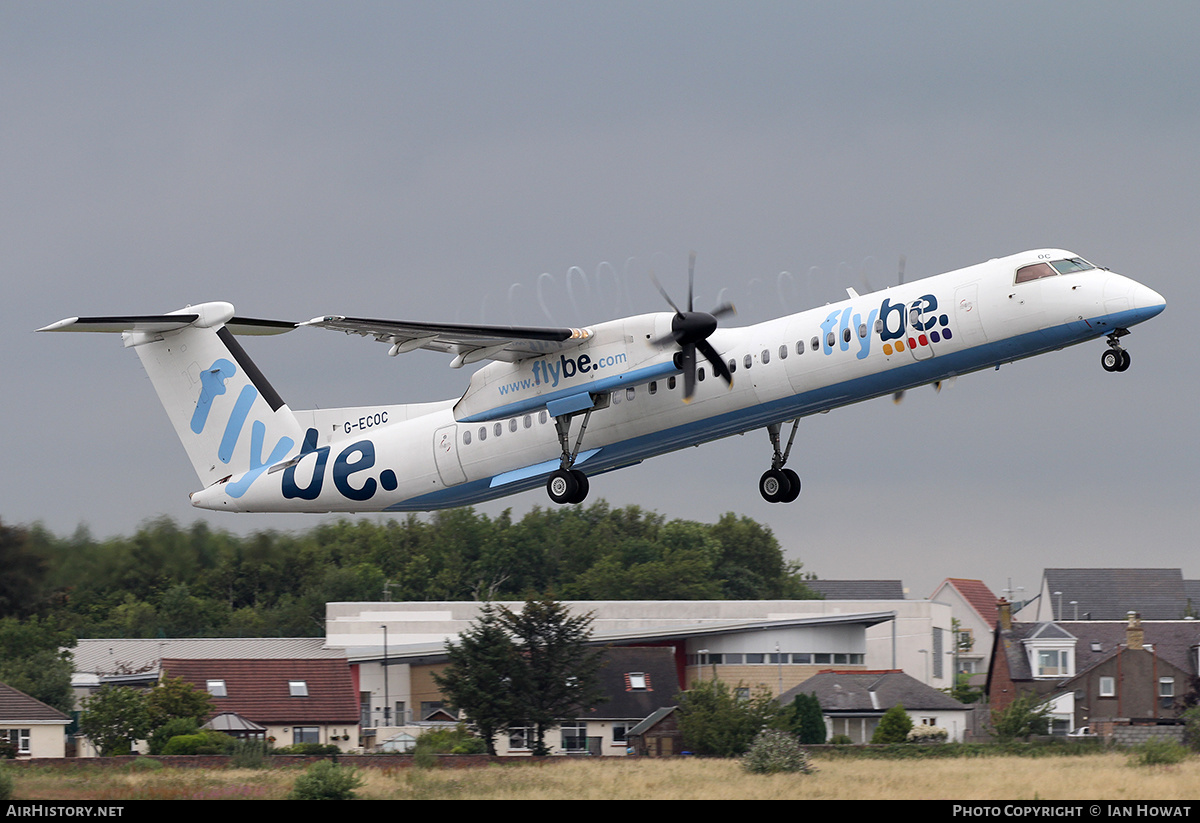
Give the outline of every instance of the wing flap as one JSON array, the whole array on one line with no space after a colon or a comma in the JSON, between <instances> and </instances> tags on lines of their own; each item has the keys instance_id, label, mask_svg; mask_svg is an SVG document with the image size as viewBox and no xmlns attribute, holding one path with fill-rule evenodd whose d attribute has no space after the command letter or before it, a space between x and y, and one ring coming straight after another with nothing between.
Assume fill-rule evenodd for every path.
<instances>
[{"instance_id":1,"label":"wing flap","mask_svg":"<svg viewBox=\"0 0 1200 823\"><path fill-rule=\"evenodd\" d=\"M532 356L562 351L575 347L592 336L589 329L448 324L356 318L340 316L323 316L301 324L369 337L390 345L389 354L394 355L420 348L455 355L455 366L486 359L514 362Z\"/></svg>"}]
</instances>

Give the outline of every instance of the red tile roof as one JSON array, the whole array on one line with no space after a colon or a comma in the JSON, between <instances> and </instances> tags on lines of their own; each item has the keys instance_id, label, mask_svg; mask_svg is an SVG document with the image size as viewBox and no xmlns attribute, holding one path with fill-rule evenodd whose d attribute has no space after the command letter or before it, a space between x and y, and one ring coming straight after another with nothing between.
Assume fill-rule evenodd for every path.
<instances>
[{"instance_id":1,"label":"red tile roof","mask_svg":"<svg viewBox=\"0 0 1200 823\"><path fill-rule=\"evenodd\" d=\"M981 580L968 579L948 578L947 582L955 587L963 597L989 626L995 627L998 620L997 598Z\"/></svg>"},{"instance_id":2,"label":"red tile roof","mask_svg":"<svg viewBox=\"0 0 1200 823\"><path fill-rule=\"evenodd\" d=\"M235 712L245 718L263 724L335 723L342 724L357 724L359 720L358 698L349 664L345 659L192 659L162 659L163 676L182 678L202 690L207 690L206 680L221 680L225 681L227 696L213 699L217 712ZM289 680L307 683L308 697L290 696Z\"/></svg>"}]
</instances>

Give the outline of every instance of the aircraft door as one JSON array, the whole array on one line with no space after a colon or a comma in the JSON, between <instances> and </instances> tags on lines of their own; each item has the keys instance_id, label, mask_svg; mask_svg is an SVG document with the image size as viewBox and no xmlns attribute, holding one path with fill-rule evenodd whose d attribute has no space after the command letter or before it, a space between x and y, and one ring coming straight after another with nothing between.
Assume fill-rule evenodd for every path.
<instances>
[{"instance_id":1,"label":"aircraft door","mask_svg":"<svg viewBox=\"0 0 1200 823\"><path fill-rule=\"evenodd\" d=\"M934 340L929 330L935 328L937 323L937 313L927 309L924 299L911 303L908 308L906 345L914 358L919 361L934 357Z\"/></svg>"},{"instance_id":2,"label":"aircraft door","mask_svg":"<svg viewBox=\"0 0 1200 823\"><path fill-rule=\"evenodd\" d=\"M436 430L433 443L435 462L438 473L444 485L448 487L462 483L467 479L458 455L457 425L449 425Z\"/></svg>"}]
</instances>

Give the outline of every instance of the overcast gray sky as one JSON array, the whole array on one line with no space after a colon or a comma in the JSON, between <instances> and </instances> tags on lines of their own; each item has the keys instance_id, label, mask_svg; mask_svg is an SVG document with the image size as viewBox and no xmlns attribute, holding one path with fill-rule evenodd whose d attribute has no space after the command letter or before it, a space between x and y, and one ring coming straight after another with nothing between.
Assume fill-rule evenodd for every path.
<instances>
[{"instance_id":1,"label":"overcast gray sky","mask_svg":"<svg viewBox=\"0 0 1200 823\"><path fill-rule=\"evenodd\" d=\"M685 291L688 251L697 251L698 305L715 305L723 288L745 324L890 283L904 254L909 280L1037 246L1062 246L1149 285L1167 297L1167 311L1125 340L1134 364L1124 375L1101 371L1102 341L958 380L951 391L912 391L899 407L883 399L803 421L792 460L805 491L792 506L765 504L755 486L770 457L766 433L751 433L594 479L590 497L708 522L729 510L769 524L791 557L822 578L899 578L920 598L948 575L1035 589L1045 566L1179 567L1196 578L1198 366L1179 355L1196 305L1200 122L1200 5L1193 2L607 2L0 2L0 341L4 373L0 518L9 523L42 522L61 535L85 523L97 537L127 533L158 514L242 532L314 526L316 516L220 515L192 510L186 496L199 485L135 356L111 336L33 335L33 329L70 315L166 311L204 300L230 300L243 315L300 320L327 313L413 319L582 325L665 307L645 276L651 266L677 296ZM293 408L424 401L460 395L467 377L432 352L386 358L384 346L305 328L280 338L248 341L247 348ZM550 505L541 490L481 507L487 514Z\"/></svg>"}]
</instances>

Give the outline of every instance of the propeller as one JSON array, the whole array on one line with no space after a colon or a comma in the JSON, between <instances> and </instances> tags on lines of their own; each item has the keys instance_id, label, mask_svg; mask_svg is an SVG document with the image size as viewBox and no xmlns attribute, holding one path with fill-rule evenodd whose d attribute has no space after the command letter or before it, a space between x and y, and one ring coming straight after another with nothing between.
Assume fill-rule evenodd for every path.
<instances>
[{"instance_id":1,"label":"propeller","mask_svg":"<svg viewBox=\"0 0 1200 823\"><path fill-rule=\"evenodd\" d=\"M710 313L695 311L693 306L695 253L691 252L689 261L687 311L681 310L671 298L651 270L650 277L659 292L675 312L671 333L655 341L656 346L672 342L679 346L681 351L680 365L684 376L684 401L690 400L695 390L697 351L709 361L715 373L732 386L733 379L728 367L707 339L718 327L718 319L736 312L730 303L723 303Z\"/></svg>"}]
</instances>

